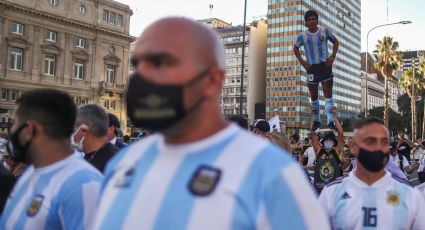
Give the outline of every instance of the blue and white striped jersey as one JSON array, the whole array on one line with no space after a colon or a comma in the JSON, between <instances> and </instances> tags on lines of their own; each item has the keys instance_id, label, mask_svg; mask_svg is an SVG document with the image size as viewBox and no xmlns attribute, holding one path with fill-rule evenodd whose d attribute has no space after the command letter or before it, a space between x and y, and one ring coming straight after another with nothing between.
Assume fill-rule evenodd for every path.
<instances>
[{"instance_id":1,"label":"blue and white striped jersey","mask_svg":"<svg viewBox=\"0 0 425 230\"><path fill-rule=\"evenodd\" d=\"M337 40L329 29L321 27L318 27L318 31L311 33L307 31L304 31L298 34L295 40L295 46L299 47L304 46L305 54L308 64L318 64L322 62L326 62L326 59L329 57L328 52L328 41L331 41L333 43Z\"/></svg>"},{"instance_id":2,"label":"blue and white striped jersey","mask_svg":"<svg viewBox=\"0 0 425 230\"><path fill-rule=\"evenodd\" d=\"M2 216L0 218L0 229L89 229L93 220L97 205L102 176L99 172L83 159L82 159L75 153L65 159L52 165L41 168L35 168L31 165L21 177L15 186L8 200Z\"/></svg>"},{"instance_id":3,"label":"blue and white striped jersey","mask_svg":"<svg viewBox=\"0 0 425 230\"><path fill-rule=\"evenodd\" d=\"M319 201L329 217L333 229L383 229L387 230L392 229L425 229L425 200L417 189L412 187L393 178L389 172L386 172L385 176L369 186L359 179L351 172L348 177L343 177L325 187L320 196Z\"/></svg>"},{"instance_id":4,"label":"blue and white striped jersey","mask_svg":"<svg viewBox=\"0 0 425 230\"><path fill-rule=\"evenodd\" d=\"M247 132L233 124L204 140L188 144L176 145L165 144L163 135L156 134L121 151L108 165L105 174L105 180L102 186L101 197L94 229L256 229L280 229L285 227L295 229L329 229L329 223L317 200L312 188L307 181L305 174L289 156L266 141Z\"/></svg>"}]
</instances>

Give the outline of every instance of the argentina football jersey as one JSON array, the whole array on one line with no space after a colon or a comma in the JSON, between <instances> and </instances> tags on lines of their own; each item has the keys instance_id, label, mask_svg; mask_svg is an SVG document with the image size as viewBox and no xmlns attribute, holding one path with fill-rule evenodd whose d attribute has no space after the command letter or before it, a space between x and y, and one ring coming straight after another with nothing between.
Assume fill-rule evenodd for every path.
<instances>
[{"instance_id":1,"label":"argentina football jersey","mask_svg":"<svg viewBox=\"0 0 425 230\"><path fill-rule=\"evenodd\" d=\"M309 64L318 64L326 61L329 56L328 51L328 41L331 41L333 43L337 40L329 29L321 27L318 27L318 29L315 33L311 33L308 31L304 31L299 34L298 35L295 40L295 45L299 48L304 45L305 55Z\"/></svg>"},{"instance_id":2,"label":"argentina football jersey","mask_svg":"<svg viewBox=\"0 0 425 230\"><path fill-rule=\"evenodd\" d=\"M157 134L128 147L117 155L108 165L102 187L100 203L96 218L95 229L256 229L275 229L287 226L296 229L329 229L329 224L321 208L311 187L306 180L304 172L287 154L279 150L268 142L240 129L232 124L223 130L203 140L194 143L175 145L166 144L162 135Z\"/></svg>"},{"instance_id":3,"label":"argentina football jersey","mask_svg":"<svg viewBox=\"0 0 425 230\"><path fill-rule=\"evenodd\" d=\"M397 180L388 172L380 179L370 186L359 179L351 172L348 177L343 177L325 187L319 197L319 201L330 219L333 229L420 229L425 229L425 201L418 190L403 182Z\"/></svg>"},{"instance_id":4,"label":"argentina football jersey","mask_svg":"<svg viewBox=\"0 0 425 230\"><path fill-rule=\"evenodd\" d=\"M41 168L36 168L30 166L21 177L15 186L8 200L5 208L0 219L0 229L90 229L96 209L102 176L98 171L75 153L63 160L48 166Z\"/></svg>"}]
</instances>

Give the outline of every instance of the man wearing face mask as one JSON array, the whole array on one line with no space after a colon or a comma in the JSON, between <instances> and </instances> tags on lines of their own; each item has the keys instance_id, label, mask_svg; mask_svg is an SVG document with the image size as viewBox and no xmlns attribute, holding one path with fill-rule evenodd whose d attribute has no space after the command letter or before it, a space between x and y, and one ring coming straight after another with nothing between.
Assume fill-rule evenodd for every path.
<instances>
[{"instance_id":1,"label":"man wearing face mask","mask_svg":"<svg viewBox=\"0 0 425 230\"><path fill-rule=\"evenodd\" d=\"M357 160L357 168L346 177L343 177L326 186L320 195L319 200L331 221L332 229L425 229L425 200L418 190L392 176L384 168L389 160L389 132L381 118L369 117L368 118L359 120L355 125L353 141L351 149Z\"/></svg>"},{"instance_id":2,"label":"man wearing face mask","mask_svg":"<svg viewBox=\"0 0 425 230\"><path fill-rule=\"evenodd\" d=\"M107 166L96 222L94 229L263 229L271 228L276 229L284 227L298 229L329 229L328 222L301 168L286 154L268 141L227 122L221 114L219 102L224 76L224 49L216 33L211 28L185 18L164 18L147 27L136 43L132 60L136 72L130 79L127 97L127 112L132 123L138 127L152 130L154 134L135 143L122 150Z\"/></svg>"},{"instance_id":3,"label":"man wearing face mask","mask_svg":"<svg viewBox=\"0 0 425 230\"><path fill-rule=\"evenodd\" d=\"M0 229L90 229L92 217L95 212L102 175L88 163L75 154L70 145L70 140L76 116L76 108L71 97L66 93L50 89L38 89L25 94L17 101L18 105L13 118L14 121L7 146L8 152L14 161L26 163L30 165L19 179L14 188L8 200L0 220Z\"/></svg>"},{"instance_id":4,"label":"man wearing face mask","mask_svg":"<svg viewBox=\"0 0 425 230\"><path fill-rule=\"evenodd\" d=\"M78 109L76 122L75 124L76 130L71 138L76 144L76 148L84 153L84 158L98 170L103 173L107 163L114 155L119 150L111 143L110 143L107 137L108 133L108 127L109 121L108 116L104 110L104 109L97 105L91 104L82 107Z\"/></svg>"},{"instance_id":5,"label":"man wearing face mask","mask_svg":"<svg viewBox=\"0 0 425 230\"><path fill-rule=\"evenodd\" d=\"M335 180L342 175L342 163L346 161L341 155L343 151L344 141L344 133L339 121L336 117L336 108L333 109L334 119L338 134L337 138L333 132L334 131L328 131L324 133L319 141L318 135L314 132L310 132L312 144L314 151L317 155L314 170L314 184L318 192L320 192L326 184L330 183ZM325 173L326 170L329 173Z\"/></svg>"}]
</instances>

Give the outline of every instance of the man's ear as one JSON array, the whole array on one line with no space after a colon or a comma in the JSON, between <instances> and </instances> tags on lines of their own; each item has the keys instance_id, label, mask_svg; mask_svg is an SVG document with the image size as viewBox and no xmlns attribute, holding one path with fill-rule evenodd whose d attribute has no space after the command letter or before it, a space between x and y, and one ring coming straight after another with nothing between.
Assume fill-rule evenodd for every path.
<instances>
[{"instance_id":1,"label":"man's ear","mask_svg":"<svg viewBox=\"0 0 425 230\"><path fill-rule=\"evenodd\" d=\"M221 91L223 86L224 78L224 71L218 68L212 68L210 71L210 77L208 78L207 85L205 88L205 95L211 97L216 97L221 95Z\"/></svg>"}]
</instances>

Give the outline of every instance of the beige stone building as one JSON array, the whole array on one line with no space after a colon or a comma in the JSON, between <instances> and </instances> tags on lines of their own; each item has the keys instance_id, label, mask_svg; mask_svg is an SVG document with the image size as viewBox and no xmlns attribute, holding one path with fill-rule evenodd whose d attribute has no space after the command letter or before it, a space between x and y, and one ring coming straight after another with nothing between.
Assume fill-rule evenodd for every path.
<instances>
[{"instance_id":1,"label":"beige stone building","mask_svg":"<svg viewBox=\"0 0 425 230\"><path fill-rule=\"evenodd\" d=\"M115 114L121 121L121 126L126 133L127 121L124 100L124 93L128 80L129 45L135 39L129 35L129 24L132 11L128 6L111 0L0 0L0 108L7 109L6 113L0 114L0 123L8 122L11 118L17 99L23 92L38 88L53 88L66 91L73 96L77 106L93 103L100 105L108 112Z\"/></svg>"}]
</instances>

